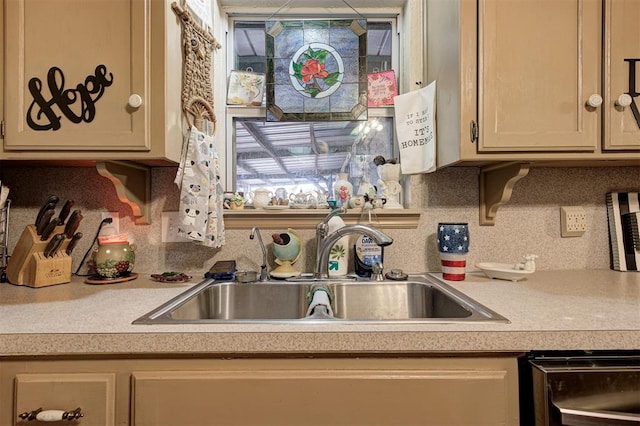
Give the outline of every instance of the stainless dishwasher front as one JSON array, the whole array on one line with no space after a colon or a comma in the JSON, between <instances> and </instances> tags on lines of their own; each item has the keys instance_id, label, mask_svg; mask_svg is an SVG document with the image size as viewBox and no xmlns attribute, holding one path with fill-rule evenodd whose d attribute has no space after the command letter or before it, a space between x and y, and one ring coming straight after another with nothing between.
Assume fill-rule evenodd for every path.
<instances>
[{"instance_id":1,"label":"stainless dishwasher front","mask_svg":"<svg viewBox=\"0 0 640 426\"><path fill-rule=\"evenodd\" d=\"M640 351L573 351L563 352L531 353L528 359L530 377L524 379L524 384L531 389L521 394L530 401L523 401L529 408L529 415L522 415L521 425L552 426L560 425L575 426L618 425L631 425L640 426Z\"/></svg>"}]
</instances>

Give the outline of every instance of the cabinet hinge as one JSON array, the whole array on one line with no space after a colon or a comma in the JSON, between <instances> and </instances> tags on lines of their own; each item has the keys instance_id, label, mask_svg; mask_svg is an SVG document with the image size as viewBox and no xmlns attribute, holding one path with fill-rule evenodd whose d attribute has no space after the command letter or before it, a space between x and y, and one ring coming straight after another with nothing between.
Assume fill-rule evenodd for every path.
<instances>
[{"instance_id":1,"label":"cabinet hinge","mask_svg":"<svg viewBox=\"0 0 640 426\"><path fill-rule=\"evenodd\" d=\"M476 143L478 140L478 126L475 120L472 120L470 124L470 139L472 143Z\"/></svg>"},{"instance_id":2,"label":"cabinet hinge","mask_svg":"<svg viewBox=\"0 0 640 426\"><path fill-rule=\"evenodd\" d=\"M5 123L3 119L0 123L0 134L4 139L5 133Z\"/></svg>"}]
</instances>

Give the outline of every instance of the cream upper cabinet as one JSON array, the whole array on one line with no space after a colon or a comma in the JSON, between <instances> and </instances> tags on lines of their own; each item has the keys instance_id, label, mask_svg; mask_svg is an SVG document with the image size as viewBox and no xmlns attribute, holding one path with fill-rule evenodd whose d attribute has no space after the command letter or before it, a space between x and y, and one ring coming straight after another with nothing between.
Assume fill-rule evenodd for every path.
<instances>
[{"instance_id":1,"label":"cream upper cabinet","mask_svg":"<svg viewBox=\"0 0 640 426\"><path fill-rule=\"evenodd\" d=\"M167 0L120 0L98 1L64 0L4 0L4 67L3 72L4 94L4 140L0 158L19 159L119 159L178 160L181 141L180 89L181 85L181 27Z\"/></svg>"},{"instance_id":2,"label":"cream upper cabinet","mask_svg":"<svg viewBox=\"0 0 640 426\"><path fill-rule=\"evenodd\" d=\"M605 68L604 81L604 148L608 150L640 150L640 24L640 3L636 0L610 0L605 2L604 45L604 64Z\"/></svg>"},{"instance_id":3,"label":"cream upper cabinet","mask_svg":"<svg viewBox=\"0 0 640 426\"><path fill-rule=\"evenodd\" d=\"M479 128L478 151L554 151L565 150L594 151L598 146L600 108L587 105L589 98L602 99L599 88L600 70L599 66L601 30L601 17L599 0L566 0L560 1L538 0L487 0L479 2L478 54L478 118Z\"/></svg>"},{"instance_id":4,"label":"cream upper cabinet","mask_svg":"<svg viewBox=\"0 0 640 426\"><path fill-rule=\"evenodd\" d=\"M457 0L429 0L427 4L427 38L426 73L428 81L437 80L437 114L438 166L465 163L505 161L602 160L640 160L640 128L633 112L634 106L615 106L621 94L623 102L636 101L635 85L631 82L629 58L640 58L640 39L637 24L640 19L640 4L633 0Z\"/></svg>"}]
</instances>

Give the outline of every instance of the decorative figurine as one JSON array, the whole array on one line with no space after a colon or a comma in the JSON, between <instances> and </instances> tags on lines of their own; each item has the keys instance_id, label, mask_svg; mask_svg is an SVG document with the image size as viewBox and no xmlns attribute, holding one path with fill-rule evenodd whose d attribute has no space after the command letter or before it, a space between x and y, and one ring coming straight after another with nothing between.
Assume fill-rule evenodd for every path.
<instances>
[{"instance_id":1,"label":"decorative figurine","mask_svg":"<svg viewBox=\"0 0 640 426\"><path fill-rule=\"evenodd\" d=\"M402 187L400 183L401 175L400 164L393 163L387 163L378 165L377 169L379 177L378 183L380 186L382 193L382 197L386 199L386 203L383 208L391 209L389 208L400 209L404 208L399 201L399 197L402 190Z\"/></svg>"},{"instance_id":2,"label":"decorative figurine","mask_svg":"<svg viewBox=\"0 0 640 426\"><path fill-rule=\"evenodd\" d=\"M275 257L275 262L278 266L270 271L270 276L277 278L288 278L298 276L302 273L292 266L298 259L301 253L301 241L295 230L289 228L286 232L272 234L273 244L273 250Z\"/></svg>"}]
</instances>

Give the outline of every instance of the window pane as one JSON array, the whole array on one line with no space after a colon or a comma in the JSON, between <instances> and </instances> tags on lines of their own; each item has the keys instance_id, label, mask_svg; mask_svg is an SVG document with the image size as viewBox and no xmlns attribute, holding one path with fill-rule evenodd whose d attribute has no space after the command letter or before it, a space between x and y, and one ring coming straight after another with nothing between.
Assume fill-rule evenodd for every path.
<instances>
[{"instance_id":1,"label":"window pane","mask_svg":"<svg viewBox=\"0 0 640 426\"><path fill-rule=\"evenodd\" d=\"M329 122L267 122L260 120L245 118L234 119L236 170L236 190L248 193L259 187L264 187L275 193L276 188L285 188L288 193L319 191L328 196L332 195L332 186L337 174L341 172L349 173L349 179L354 186L354 194L366 181L378 187L378 174L373 160L378 154L387 159L392 158L393 119L389 117L378 117L365 121Z\"/></svg>"},{"instance_id":2,"label":"window pane","mask_svg":"<svg viewBox=\"0 0 640 426\"><path fill-rule=\"evenodd\" d=\"M265 72L265 26L264 21L236 21L234 25L234 34L235 60L234 69L248 71L263 73Z\"/></svg>"}]
</instances>

